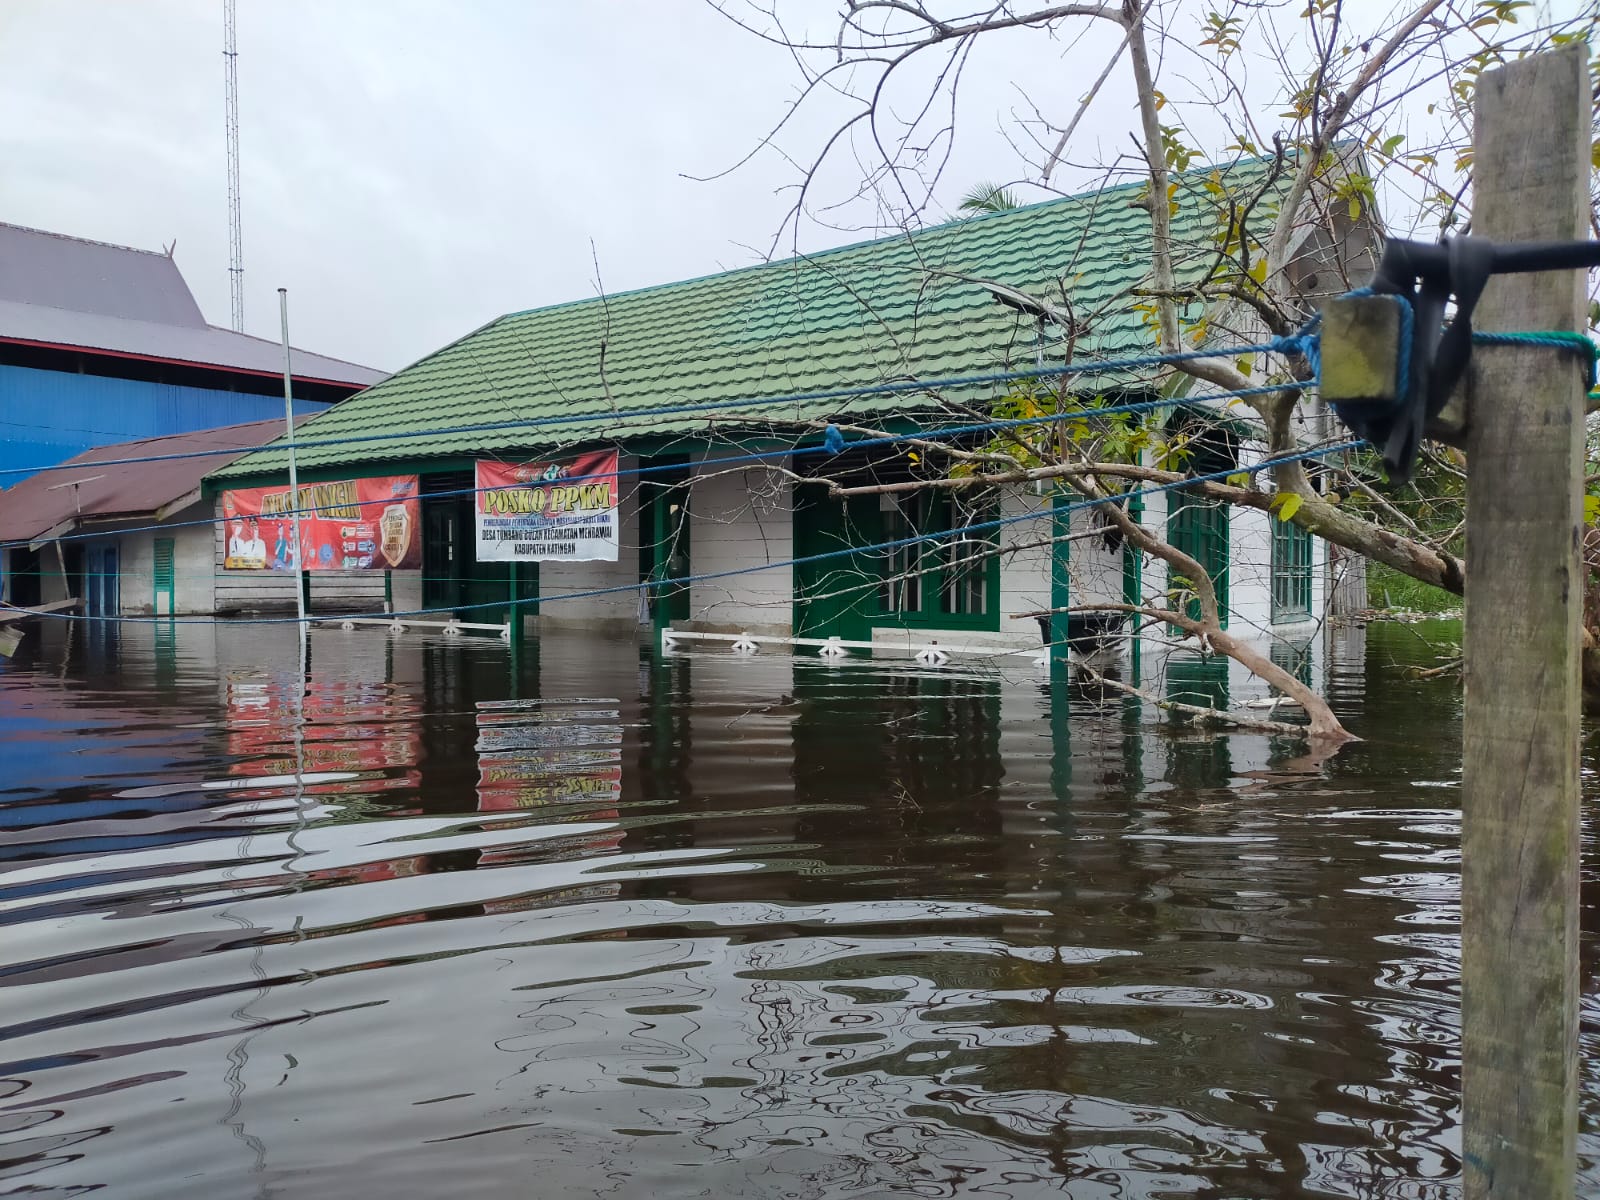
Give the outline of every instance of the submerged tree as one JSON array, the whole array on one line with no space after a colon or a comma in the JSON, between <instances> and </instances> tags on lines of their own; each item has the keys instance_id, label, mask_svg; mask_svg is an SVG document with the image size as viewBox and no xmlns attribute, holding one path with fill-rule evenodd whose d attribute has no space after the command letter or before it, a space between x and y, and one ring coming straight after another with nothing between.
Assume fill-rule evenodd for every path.
<instances>
[{"instance_id":1,"label":"submerged tree","mask_svg":"<svg viewBox=\"0 0 1600 1200\"><path fill-rule=\"evenodd\" d=\"M1359 285L1375 262L1376 237L1467 230L1471 222L1471 103L1480 73L1519 55L1577 39L1600 23L1600 12L1524 26L1535 10L1523 0L1412 0L1377 21L1334 0L1209 8L1148 3L1000 3L974 10L930 0L851 0L826 36L804 37L780 0L763 5L727 0L716 7L747 29L790 50L805 82L794 108L844 97L850 109L802 170L791 225L829 204L815 195L824 161L848 145L880 205L893 205L912 234L932 210L954 140L960 89L977 47L1000 34L1076 39L1098 22L1114 28L1114 46L1063 122L1052 122L1032 100L1032 116L1017 117L1012 145L1045 194L1074 149L1075 131L1124 63L1134 94L1133 152L1095 165L1104 179L1135 175L1147 182L1138 200L1150 220L1150 258L1142 280L1120 300L1143 315L1151 349L1165 355L1294 334L1312 316L1320 298ZM1268 512L1332 544L1458 596L1464 588L1457 503L1467 467L1459 453L1430 447L1408 487L1389 491L1371 454L1350 452L1314 471L1295 458L1311 365L1287 347L1283 354L1173 361L1150 384L1173 396L1240 392L1267 448L1268 469L1188 484L1187 495ZM1051 478L1105 504L1106 518L1131 545L1168 563L1190 592L1161 604L1096 605L1183 629L1305 705L1314 737L1347 737L1323 698L1224 628L1216 584L1204 567L1112 501L1130 489L1183 483L1183 447L1154 421L1116 422L1095 416L1095 395L1063 386L1027 388L1010 398L1062 422L998 435L977 453L929 439L924 452L947 465L915 486L960 490ZM1206 161L1241 155L1259 159L1260 171L1207 175L1202 199L1213 216L1200 224L1174 221L1183 205L1197 202L1177 181ZM1019 197L985 184L959 202L961 212L1004 210ZM1586 680L1600 678L1600 586L1587 627ZM1041 314L1072 313L1072 281L1063 278L1060 297L1022 297Z\"/></svg>"}]
</instances>

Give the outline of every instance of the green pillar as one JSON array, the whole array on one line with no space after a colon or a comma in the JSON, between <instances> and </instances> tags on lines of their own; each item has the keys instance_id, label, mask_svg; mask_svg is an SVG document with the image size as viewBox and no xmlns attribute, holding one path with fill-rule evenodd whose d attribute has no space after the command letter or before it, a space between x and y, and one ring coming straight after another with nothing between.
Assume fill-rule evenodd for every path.
<instances>
[{"instance_id":1,"label":"green pillar","mask_svg":"<svg viewBox=\"0 0 1600 1200\"><path fill-rule=\"evenodd\" d=\"M1051 734L1050 784L1053 797L1064 805L1069 801L1072 769L1070 730L1071 669L1065 657L1057 659L1053 654L1049 670L1049 718Z\"/></svg>"},{"instance_id":2,"label":"green pillar","mask_svg":"<svg viewBox=\"0 0 1600 1200\"><path fill-rule=\"evenodd\" d=\"M508 606L507 610L508 638L512 651L514 663L520 658L525 637L525 624L522 605L518 562L508 562Z\"/></svg>"},{"instance_id":3,"label":"green pillar","mask_svg":"<svg viewBox=\"0 0 1600 1200\"><path fill-rule=\"evenodd\" d=\"M1051 598L1050 604L1053 611L1049 621L1050 655L1052 664L1064 664L1068 657L1068 615L1064 610L1070 603L1070 542L1066 540L1070 534L1071 515L1070 494L1058 488L1052 496Z\"/></svg>"},{"instance_id":4,"label":"green pillar","mask_svg":"<svg viewBox=\"0 0 1600 1200\"><path fill-rule=\"evenodd\" d=\"M1125 540L1123 544L1123 602L1132 605L1142 604L1143 587L1142 582L1142 555L1137 547ZM1135 635L1131 642L1129 656L1132 686L1139 686L1141 681L1140 658L1141 648L1140 641ZM1128 501L1128 515L1135 523L1142 524L1144 513L1143 497L1135 493ZM1136 631L1139 621L1136 616L1129 616L1128 627Z\"/></svg>"}]
</instances>

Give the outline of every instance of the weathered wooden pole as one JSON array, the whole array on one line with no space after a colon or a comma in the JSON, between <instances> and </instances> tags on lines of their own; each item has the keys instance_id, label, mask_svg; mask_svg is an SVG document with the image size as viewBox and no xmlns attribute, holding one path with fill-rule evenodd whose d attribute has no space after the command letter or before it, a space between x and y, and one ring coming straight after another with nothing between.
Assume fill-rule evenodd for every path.
<instances>
[{"instance_id":1,"label":"weathered wooden pole","mask_svg":"<svg viewBox=\"0 0 1600 1200\"><path fill-rule=\"evenodd\" d=\"M1462 842L1463 1146L1466 1200L1564 1200L1574 1195L1576 1169L1579 850L1580 623L1583 584L1578 551L1583 509L1584 391L1573 356L1551 347L1497 347L1476 350L1466 397L1468 485L1464 654L1466 683ZM1586 47L1580 43L1484 73L1479 84L1475 126L1473 234L1501 242L1585 239L1589 191L1589 100ZM1476 329L1491 332L1583 329L1584 274L1577 270L1494 276L1477 308Z\"/></svg>"}]
</instances>

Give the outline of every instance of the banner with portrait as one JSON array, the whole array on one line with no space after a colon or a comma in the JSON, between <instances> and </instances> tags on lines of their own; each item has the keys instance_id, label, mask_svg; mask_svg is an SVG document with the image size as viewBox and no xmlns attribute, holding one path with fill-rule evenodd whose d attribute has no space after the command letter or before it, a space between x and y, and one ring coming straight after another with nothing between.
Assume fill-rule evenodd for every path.
<instances>
[{"instance_id":1,"label":"banner with portrait","mask_svg":"<svg viewBox=\"0 0 1600 1200\"><path fill-rule=\"evenodd\" d=\"M225 547L223 569L294 571L299 563L308 571L403 569L421 567L419 476L413 475L362 478L300 485L298 507L292 502L288 486L229 490L222 493ZM294 547L293 508L300 508L301 548Z\"/></svg>"}]
</instances>

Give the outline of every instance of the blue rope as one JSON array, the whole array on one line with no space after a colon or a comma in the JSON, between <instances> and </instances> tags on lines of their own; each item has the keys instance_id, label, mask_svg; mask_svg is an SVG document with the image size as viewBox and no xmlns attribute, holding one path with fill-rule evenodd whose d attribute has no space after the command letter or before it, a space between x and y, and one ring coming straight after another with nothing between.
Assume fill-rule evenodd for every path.
<instances>
[{"instance_id":1,"label":"blue rope","mask_svg":"<svg viewBox=\"0 0 1600 1200\"><path fill-rule=\"evenodd\" d=\"M1400 325L1396 372L1396 386L1398 399L1402 404L1410 392L1412 373L1412 361L1415 315L1412 304L1402 297L1395 297L1399 307Z\"/></svg>"},{"instance_id":2,"label":"blue rope","mask_svg":"<svg viewBox=\"0 0 1600 1200\"><path fill-rule=\"evenodd\" d=\"M1241 398L1281 391L1292 385L1270 385L1231 391L1208 393L1188 401L1163 398L1120 405L1085 408L1070 412L946 427L922 432L872 436L846 441L837 426L828 425L838 436L838 452L855 447L893 444L916 440L923 441L1061 422L1152 411L1182 403ZM795 446L768 451L755 451L702 460L699 465L713 467L768 461L795 455L830 452L825 431L824 444L816 446ZM211 517L179 522L171 521L114 530L115 535L225 524L226 517ZM639 477L682 469L680 463L646 465L617 471L616 478ZM468 495L495 489L473 487L428 493L429 498ZM108 536L103 530L64 535L51 541L96 540ZM0 541L0 550L28 546L29 540ZM389 500L357 502L357 506L388 504ZM303 515L316 512L315 507L297 510ZM602 476L577 476L574 482ZM284 510L281 515L290 516L293 510Z\"/></svg>"},{"instance_id":3,"label":"blue rope","mask_svg":"<svg viewBox=\"0 0 1600 1200\"><path fill-rule=\"evenodd\" d=\"M1187 488L1199 483L1222 480L1245 469L1236 466L1210 473L1191 476L1136 491L1085 500L1048 511L1027 512L983 522L861 546L840 548L785 560L683 577L670 582L677 587L865 554L893 550L947 538L997 530L1020 521L1038 520L1052 512L1069 513ZM113 621L121 624L280 625L302 623L299 617L218 618L214 617L98 617L17 609L32 616L81 621ZM1341 452L1363 444L1357 439L1268 459L1247 469L1252 473L1291 463ZM624 593L637 593L647 582L582 590L518 602L519 606L595 598ZM394 619L503 608L513 603L509 599L464 605L417 609L378 614L381 618ZM372 612L345 613L304 617L306 623L332 623L347 619L374 619Z\"/></svg>"},{"instance_id":4,"label":"blue rope","mask_svg":"<svg viewBox=\"0 0 1600 1200\"><path fill-rule=\"evenodd\" d=\"M1269 343L1062 365L929 380L906 380L768 397L754 397L663 406L610 413L573 414L407 431L274 443L256 447L242 447L102 460L89 464L70 464L73 470L85 465L104 466L161 462L255 452L296 450L434 437L468 433L526 430L575 425L594 425L622 417L629 421L760 406L765 409L869 396L975 387L1086 374L1121 372L1191 361L1271 351L1274 347ZM69 469L68 463L40 467L0 468L0 476Z\"/></svg>"}]
</instances>

